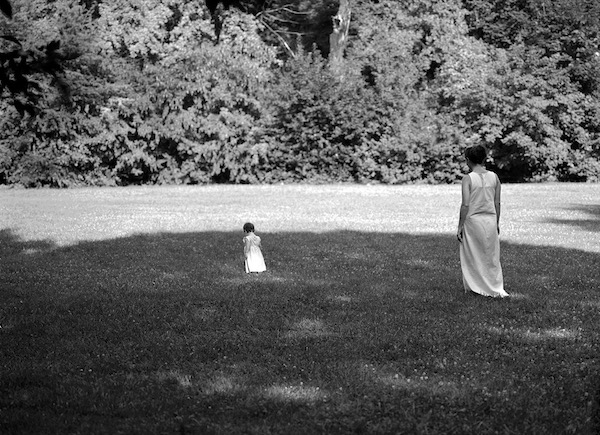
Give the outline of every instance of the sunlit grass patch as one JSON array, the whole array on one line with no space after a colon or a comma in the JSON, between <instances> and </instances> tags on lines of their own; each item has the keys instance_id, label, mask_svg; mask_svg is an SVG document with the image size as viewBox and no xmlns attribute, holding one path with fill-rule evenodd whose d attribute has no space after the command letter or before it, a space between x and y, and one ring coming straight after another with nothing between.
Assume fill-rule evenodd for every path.
<instances>
[{"instance_id":1,"label":"sunlit grass patch","mask_svg":"<svg viewBox=\"0 0 600 435\"><path fill-rule=\"evenodd\" d=\"M435 267L438 266L431 261L420 258L410 258L402 261L405 265L412 266L412 267L421 268Z\"/></svg>"},{"instance_id":2,"label":"sunlit grass patch","mask_svg":"<svg viewBox=\"0 0 600 435\"><path fill-rule=\"evenodd\" d=\"M337 302L344 303L352 302L353 301L352 297L344 295L336 295L334 296L330 296L331 299Z\"/></svg>"},{"instance_id":3,"label":"sunlit grass patch","mask_svg":"<svg viewBox=\"0 0 600 435\"><path fill-rule=\"evenodd\" d=\"M539 330L527 330L516 328L506 328L490 326L486 329L493 333L513 336L531 342L538 342L556 339L559 340L575 340L581 337L580 331L564 328L547 328Z\"/></svg>"},{"instance_id":4,"label":"sunlit grass patch","mask_svg":"<svg viewBox=\"0 0 600 435\"><path fill-rule=\"evenodd\" d=\"M321 319L312 319L304 318L295 322L290 325L290 330L284 334L285 337L290 338L297 338L320 337L331 335L331 332Z\"/></svg>"},{"instance_id":5,"label":"sunlit grass patch","mask_svg":"<svg viewBox=\"0 0 600 435\"><path fill-rule=\"evenodd\" d=\"M511 300L517 300L515 301L522 300L526 300L531 298L527 295L527 294L515 292L511 292L509 295Z\"/></svg>"},{"instance_id":6,"label":"sunlit grass patch","mask_svg":"<svg viewBox=\"0 0 600 435\"><path fill-rule=\"evenodd\" d=\"M223 395L232 395L246 390L240 382L234 378L230 376L220 375L216 375L210 379L205 382L201 386L201 390L203 394L210 395L218 394Z\"/></svg>"},{"instance_id":7,"label":"sunlit grass patch","mask_svg":"<svg viewBox=\"0 0 600 435\"><path fill-rule=\"evenodd\" d=\"M156 376L159 382L170 381L174 381L183 388L188 388L192 386L192 379L191 375L181 373L175 370L171 370L167 372L157 372Z\"/></svg>"},{"instance_id":8,"label":"sunlit grass patch","mask_svg":"<svg viewBox=\"0 0 600 435\"><path fill-rule=\"evenodd\" d=\"M453 381L450 381L438 376L434 376L430 377L426 375L411 377L407 377L401 374L395 373L380 373L378 374L373 374L373 381L383 386L394 389L399 389L404 391L443 397L443 398L453 400L458 399L467 393L464 388Z\"/></svg>"},{"instance_id":9,"label":"sunlit grass patch","mask_svg":"<svg viewBox=\"0 0 600 435\"><path fill-rule=\"evenodd\" d=\"M27 248L22 251L22 253L25 255L30 255L39 253L43 252L43 250L39 248Z\"/></svg>"},{"instance_id":10,"label":"sunlit grass patch","mask_svg":"<svg viewBox=\"0 0 600 435\"><path fill-rule=\"evenodd\" d=\"M534 341L539 341L549 339L568 339L572 340L577 339L580 335L578 332L570 329L560 328L550 328L539 331L526 331L519 333L523 338Z\"/></svg>"},{"instance_id":11,"label":"sunlit grass patch","mask_svg":"<svg viewBox=\"0 0 600 435\"><path fill-rule=\"evenodd\" d=\"M264 398L285 402L293 402L308 403L325 400L327 396L319 387L299 385L275 385L267 387L264 391Z\"/></svg>"}]
</instances>

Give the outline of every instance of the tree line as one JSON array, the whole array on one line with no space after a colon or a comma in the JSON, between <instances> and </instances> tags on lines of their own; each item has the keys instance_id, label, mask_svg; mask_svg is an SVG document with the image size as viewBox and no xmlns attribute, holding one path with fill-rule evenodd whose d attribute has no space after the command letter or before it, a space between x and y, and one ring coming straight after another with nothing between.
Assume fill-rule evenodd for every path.
<instances>
[{"instance_id":1,"label":"tree line","mask_svg":"<svg viewBox=\"0 0 600 435\"><path fill-rule=\"evenodd\" d=\"M464 172L462 152L468 144L481 143L490 150L489 166L505 181L599 181L600 172L600 5L594 0L409 0L387 1L349 0L351 19L344 40L342 60L332 69L330 39L340 2L331 0L263 0L228 2L168 0L11 0L10 18L2 20L0 62L0 184L64 187L86 185L310 182L452 183Z\"/></svg>"}]
</instances>

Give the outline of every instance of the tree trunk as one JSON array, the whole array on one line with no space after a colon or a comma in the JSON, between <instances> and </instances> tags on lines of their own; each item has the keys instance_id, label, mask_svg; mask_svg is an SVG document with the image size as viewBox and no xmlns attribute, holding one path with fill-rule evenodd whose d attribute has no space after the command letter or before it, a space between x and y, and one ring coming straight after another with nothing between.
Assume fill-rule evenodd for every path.
<instances>
[{"instance_id":1,"label":"tree trunk","mask_svg":"<svg viewBox=\"0 0 600 435\"><path fill-rule=\"evenodd\" d=\"M331 69L339 78L343 78L344 74L343 62L344 60L344 51L347 43L347 39L351 15L349 0L340 0L340 3L338 11L336 15L332 17L333 23L333 31L330 37L330 48L329 61Z\"/></svg>"}]
</instances>

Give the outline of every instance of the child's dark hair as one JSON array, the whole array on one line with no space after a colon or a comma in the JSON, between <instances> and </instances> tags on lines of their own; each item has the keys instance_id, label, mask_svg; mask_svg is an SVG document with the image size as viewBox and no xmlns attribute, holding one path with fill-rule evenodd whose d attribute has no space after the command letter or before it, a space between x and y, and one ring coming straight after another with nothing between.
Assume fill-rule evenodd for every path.
<instances>
[{"instance_id":1,"label":"child's dark hair","mask_svg":"<svg viewBox=\"0 0 600 435\"><path fill-rule=\"evenodd\" d=\"M252 223L248 222L244 224L243 229L244 232L254 232L255 230L254 226Z\"/></svg>"},{"instance_id":2,"label":"child's dark hair","mask_svg":"<svg viewBox=\"0 0 600 435\"><path fill-rule=\"evenodd\" d=\"M465 151L465 157L472 162L476 164L483 164L485 161L487 156L487 152L486 148L481 145L473 145L475 146L468 147Z\"/></svg>"}]
</instances>

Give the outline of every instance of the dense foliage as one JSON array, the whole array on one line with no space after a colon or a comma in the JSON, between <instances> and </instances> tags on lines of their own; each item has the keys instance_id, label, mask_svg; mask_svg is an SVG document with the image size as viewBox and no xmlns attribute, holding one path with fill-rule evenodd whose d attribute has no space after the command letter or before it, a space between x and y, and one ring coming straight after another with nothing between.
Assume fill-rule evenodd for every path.
<instances>
[{"instance_id":1,"label":"dense foliage","mask_svg":"<svg viewBox=\"0 0 600 435\"><path fill-rule=\"evenodd\" d=\"M37 113L27 114L7 87L0 88L0 183L30 186L118 185L227 182L246 183L355 181L393 183L416 182L455 182L463 170L461 151L469 143L484 143L490 150L490 165L506 180L598 181L600 177L600 8L594 0L526 1L463 0L351 1L352 17L342 76L327 64L330 18L337 8L337 1L243 1L226 3L172 0L121 0L89 2L70 0L12 0L12 20L2 20L3 34L9 38L2 48L2 74L8 74L16 40L22 53L39 53L41 47L60 50L61 64L52 74L30 73L36 84Z\"/></svg>"}]
</instances>

